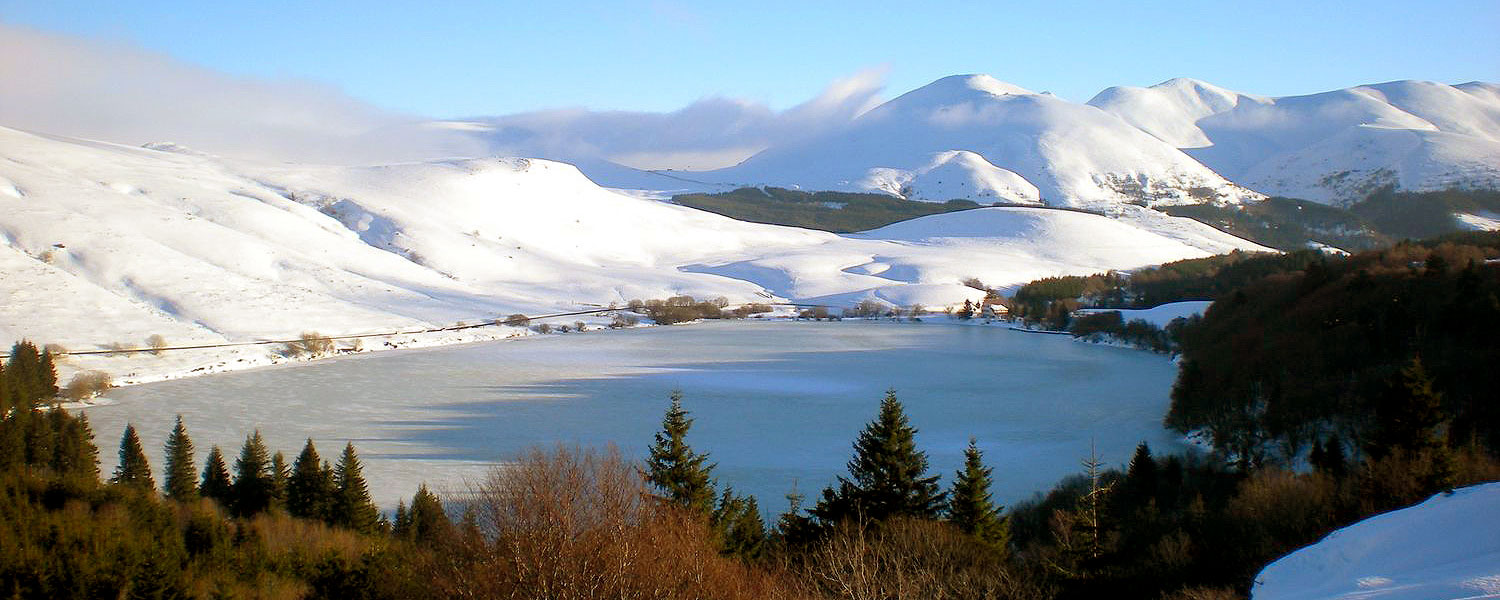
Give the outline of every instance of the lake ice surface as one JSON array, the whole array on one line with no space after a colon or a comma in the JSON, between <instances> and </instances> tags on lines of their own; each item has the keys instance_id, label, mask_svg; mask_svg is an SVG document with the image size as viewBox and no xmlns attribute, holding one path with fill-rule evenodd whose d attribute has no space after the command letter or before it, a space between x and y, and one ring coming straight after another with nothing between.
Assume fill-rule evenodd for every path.
<instances>
[{"instance_id":1,"label":"lake ice surface","mask_svg":"<svg viewBox=\"0 0 1500 600\"><path fill-rule=\"evenodd\" d=\"M1182 449L1181 438L1161 426L1176 368L1166 357L1130 349L1077 343L1065 337L950 323L739 321L546 336L434 349L393 351L119 388L108 393L112 403L86 408L99 444L102 472L108 477L117 463L118 440L127 421L136 425L160 479L161 447L177 413L183 415L201 462L212 445L219 445L232 465L248 432L256 429L291 462L310 436L325 459L334 461L346 440L356 444L374 499L388 510L425 480L436 492L456 495L495 464L532 445L616 443L629 457L642 458L676 388L695 422L687 441L718 464L715 476L741 493L754 493L769 516L783 511L793 486L812 503L819 491L844 473L857 432L875 416L886 389L895 389L945 490L971 437L976 438L994 472L996 500L1005 504L1028 498L1079 470L1092 442L1107 465L1122 466L1143 439L1158 453Z\"/></svg>"}]
</instances>

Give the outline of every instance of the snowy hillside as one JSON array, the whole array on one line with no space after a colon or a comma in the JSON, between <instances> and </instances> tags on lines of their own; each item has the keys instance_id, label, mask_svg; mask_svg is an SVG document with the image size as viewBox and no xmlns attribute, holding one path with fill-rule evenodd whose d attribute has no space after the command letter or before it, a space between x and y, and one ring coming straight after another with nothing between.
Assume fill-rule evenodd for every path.
<instances>
[{"instance_id":1,"label":"snowy hillside","mask_svg":"<svg viewBox=\"0 0 1500 600\"><path fill-rule=\"evenodd\" d=\"M372 167L329 167L235 163L170 145L136 148L0 129L0 313L0 344L25 337L78 351L140 346L155 333L174 345L284 339L312 329L327 334L354 334L478 322L516 312L532 314L679 294L744 301L772 298L850 301L873 295L901 304L949 305L979 293L959 282L974 276L996 286L1015 285L1039 276L1129 268L1254 246L1196 223L1141 209L1114 218L1045 209L990 209L935 216L852 236L741 222L675 205L611 192L593 184L570 165L538 160L492 158ZM127 380L264 363L272 348L262 346L165 357L74 357L63 369L101 368ZM493 327L401 343L442 343L514 335L518 328Z\"/></svg>"},{"instance_id":2,"label":"snowy hillside","mask_svg":"<svg viewBox=\"0 0 1500 600\"><path fill-rule=\"evenodd\" d=\"M1108 209L1124 204L1181 204L1216 200L1236 202L1259 196L1232 184L1172 146L1104 110L1029 91L982 74L947 77L892 100L858 117L848 128L792 146L773 147L732 168L694 175L703 180L736 184L793 186L814 190L875 191L921 200L944 201L953 198Z\"/></svg>"},{"instance_id":3,"label":"snowy hillside","mask_svg":"<svg viewBox=\"0 0 1500 600\"><path fill-rule=\"evenodd\" d=\"M1385 185L1413 191L1430 191L1455 187L1500 188L1500 86L1476 82L1454 86L1422 81L1401 81L1357 87L1304 96L1268 98L1236 93L1194 80L1176 79L1148 88L1119 87L1106 90L1088 102L1185 151L1223 176L1259 192L1336 204L1348 204Z\"/></svg>"},{"instance_id":4,"label":"snowy hillside","mask_svg":"<svg viewBox=\"0 0 1500 600\"><path fill-rule=\"evenodd\" d=\"M1450 495L1438 494L1419 505L1373 517L1334 532L1317 543L1286 556L1266 567L1255 579L1252 600L1315 600L1334 599L1409 600L1444 598L1500 598L1500 518L1500 484L1493 483L1460 489Z\"/></svg>"}]
</instances>

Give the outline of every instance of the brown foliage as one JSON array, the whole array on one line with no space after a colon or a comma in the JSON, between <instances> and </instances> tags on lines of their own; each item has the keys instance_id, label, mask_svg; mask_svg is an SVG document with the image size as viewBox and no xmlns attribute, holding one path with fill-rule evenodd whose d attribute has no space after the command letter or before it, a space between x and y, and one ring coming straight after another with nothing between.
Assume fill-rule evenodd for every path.
<instances>
[{"instance_id":1,"label":"brown foliage","mask_svg":"<svg viewBox=\"0 0 1500 600\"><path fill-rule=\"evenodd\" d=\"M767 572L719 554L704 518L684 512L651 498L636 467L624 460L613 446L603 452L560 447L550 450L532 449L513 464L495 468L472 492L471 509L478 527L454 562L440 569L436 584L440 594L465 597L582 599L603 598L783 598L802 597Z\"/></svg>"},{"instance_id":2,"label":"brown foliage","mask_svg":"<svg viewBox=\"0 0 1500 600\"><path fill-rule=\"evenodd\" d=\"M845 522L801 559L801 576L827 596L852 600L887 599L1039 598L1051 595L1028 578L1017 575L992 548L946 523L907 517L897 517L875 525Z\"/></svg>"}]
</instances>

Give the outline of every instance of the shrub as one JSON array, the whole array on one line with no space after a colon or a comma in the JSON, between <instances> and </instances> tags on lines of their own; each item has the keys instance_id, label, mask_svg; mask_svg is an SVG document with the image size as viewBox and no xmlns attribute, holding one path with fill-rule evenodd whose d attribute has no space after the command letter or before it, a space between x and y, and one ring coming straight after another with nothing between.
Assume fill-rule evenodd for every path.
<instances>
[{"instance_id":1,"label":"shrub","mask_svg":"<svg viewBox=\"0 0 1500 600\"><path fill-rule=\"evenodd\" d=\"M76 373L63 390L63 396L76 401L92 397L112 387L112 377L106 372L95 370Z\"/></svg>"},{"instance_id":2,"label":"shrub","mask_svg":"<svg viewBox=\"0 0 1500 600\"><path fill-rule=\"evenodd\" d=\"M639 319L636 315L624 313L615 313L612 318L612 321L609 327L614 328L633 327L639 323Z\"/></svg>"},{"instance_id":3,"label":"shrub","mask_svg":"<svg viewBox=\"0 0 1500 600\"><path fill-rule=\"evenodd\" d=\"M525 327L529 325L530 320L526 315L517 313L518 314L512 314L504 318L502 322L505 325L516 327Z\"/></svg>"},{"instance_id":4,"label":"shrub","mask_svg":"<svg viewBox=\"0 0 1500 600\"><path fill-rule=\"evenodd\" d=\"M852 318L872 318L879 317L887 313L889 309L886 304L871 298L863 299L853 307L843 310L844 316Z\"/></svg>"},{"instance_id":5,"label":"shrub","mask_svg":"<svg viewBox=\"0 0 1500 600\"><path fill-rule=\"evenodd\" d=\"M653 500L636 466L626 461L615 447L600 451L561 447L550 450L532 449L513 464L495 468L473 491L468 507L479 530L466 554L475 558L472 563L445 570L437 582L438 595L462 592L473 597L630 598L801 598L766 572L719 554L705 518Z\"/></svg>"},{"instance_id":6,"label":"shrub","mask_svg":"<svg viewBox=\"0 0 1500 600\"><path fill-rule=\"evenodd\" d=\"M314 358L334 352L334 344L331 339L314 331L307 331L300 334L299 339L287 342L283 346L281 350L282 355L292 358L300 357L305 355Z\"/></svg>"},{"instance_id":7,"label":"shrub","mask_svg":"<svg viewBox=\"0 0 1500 600\"><path fill-rule=\"evenodd\" d=\"M151 349L151 353L154 355L160 356L163 350L167 347L167 343L164 337L159 334L153 334L146 339L146 346Z\"/></svg>"}]
</instances>

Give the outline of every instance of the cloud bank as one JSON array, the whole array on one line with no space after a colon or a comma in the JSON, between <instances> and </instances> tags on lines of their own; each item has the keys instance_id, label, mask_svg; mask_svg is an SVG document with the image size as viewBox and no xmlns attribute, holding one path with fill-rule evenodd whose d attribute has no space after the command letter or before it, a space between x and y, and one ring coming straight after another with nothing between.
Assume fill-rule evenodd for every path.
<instances>
[{"instance_id":1,"label":"cloud bank","mask_svg":"<svg viewBox=\"0 0 1500 600\"><path fill-rule=\"evenodd\" d=\"M786 145L845 126L855 117L879 103L886 69L869 69L834 82L813 99L783 111L774 111L762 104L722 97L705 98L677 111L666 113L564 109L540 111L472 120L487 130L479 134L495 153L531 155L562 159L602 158L637 168L654 169L667 168L701 170L730 166L771 145Z\"/></svg>"},{"instance_id":2,"label":"cloud bank","mask_svg":"<svg viewBox=\"0 0 1500 600\"><path fill-rule=\"evenodd\" d=\"M237 77L193 65L125 43L76 38L0 23L0 126L132 145L168 141L213 154L279 161L359 164L501 154L583 162L605 159L640 168L708 169L732 165L767 146L791 143L842 126L879 102L885 70L873 68L834 82L812 100L779 112L761 103L711 96L669 113L560 109L472 119L462 123L442 122L385 111L322 83Z\"/></svg>"},{"instance_id":3,"label":"cloud bank","mask_svg":"<svg viewBox=\"0 0 1500 600\"><path fill-rule=\"evenodd\" d=\"M391 161L482 152L484 147L469 139L419 126L412 117L386 113L326 85L297 81L272 81L235 77L191 65L128 44L84 40L0 23L0 125L43 133L103 140L125 144L170 141L212 153L278 160L321 162Z\"/></svg>"}]
</instances>

